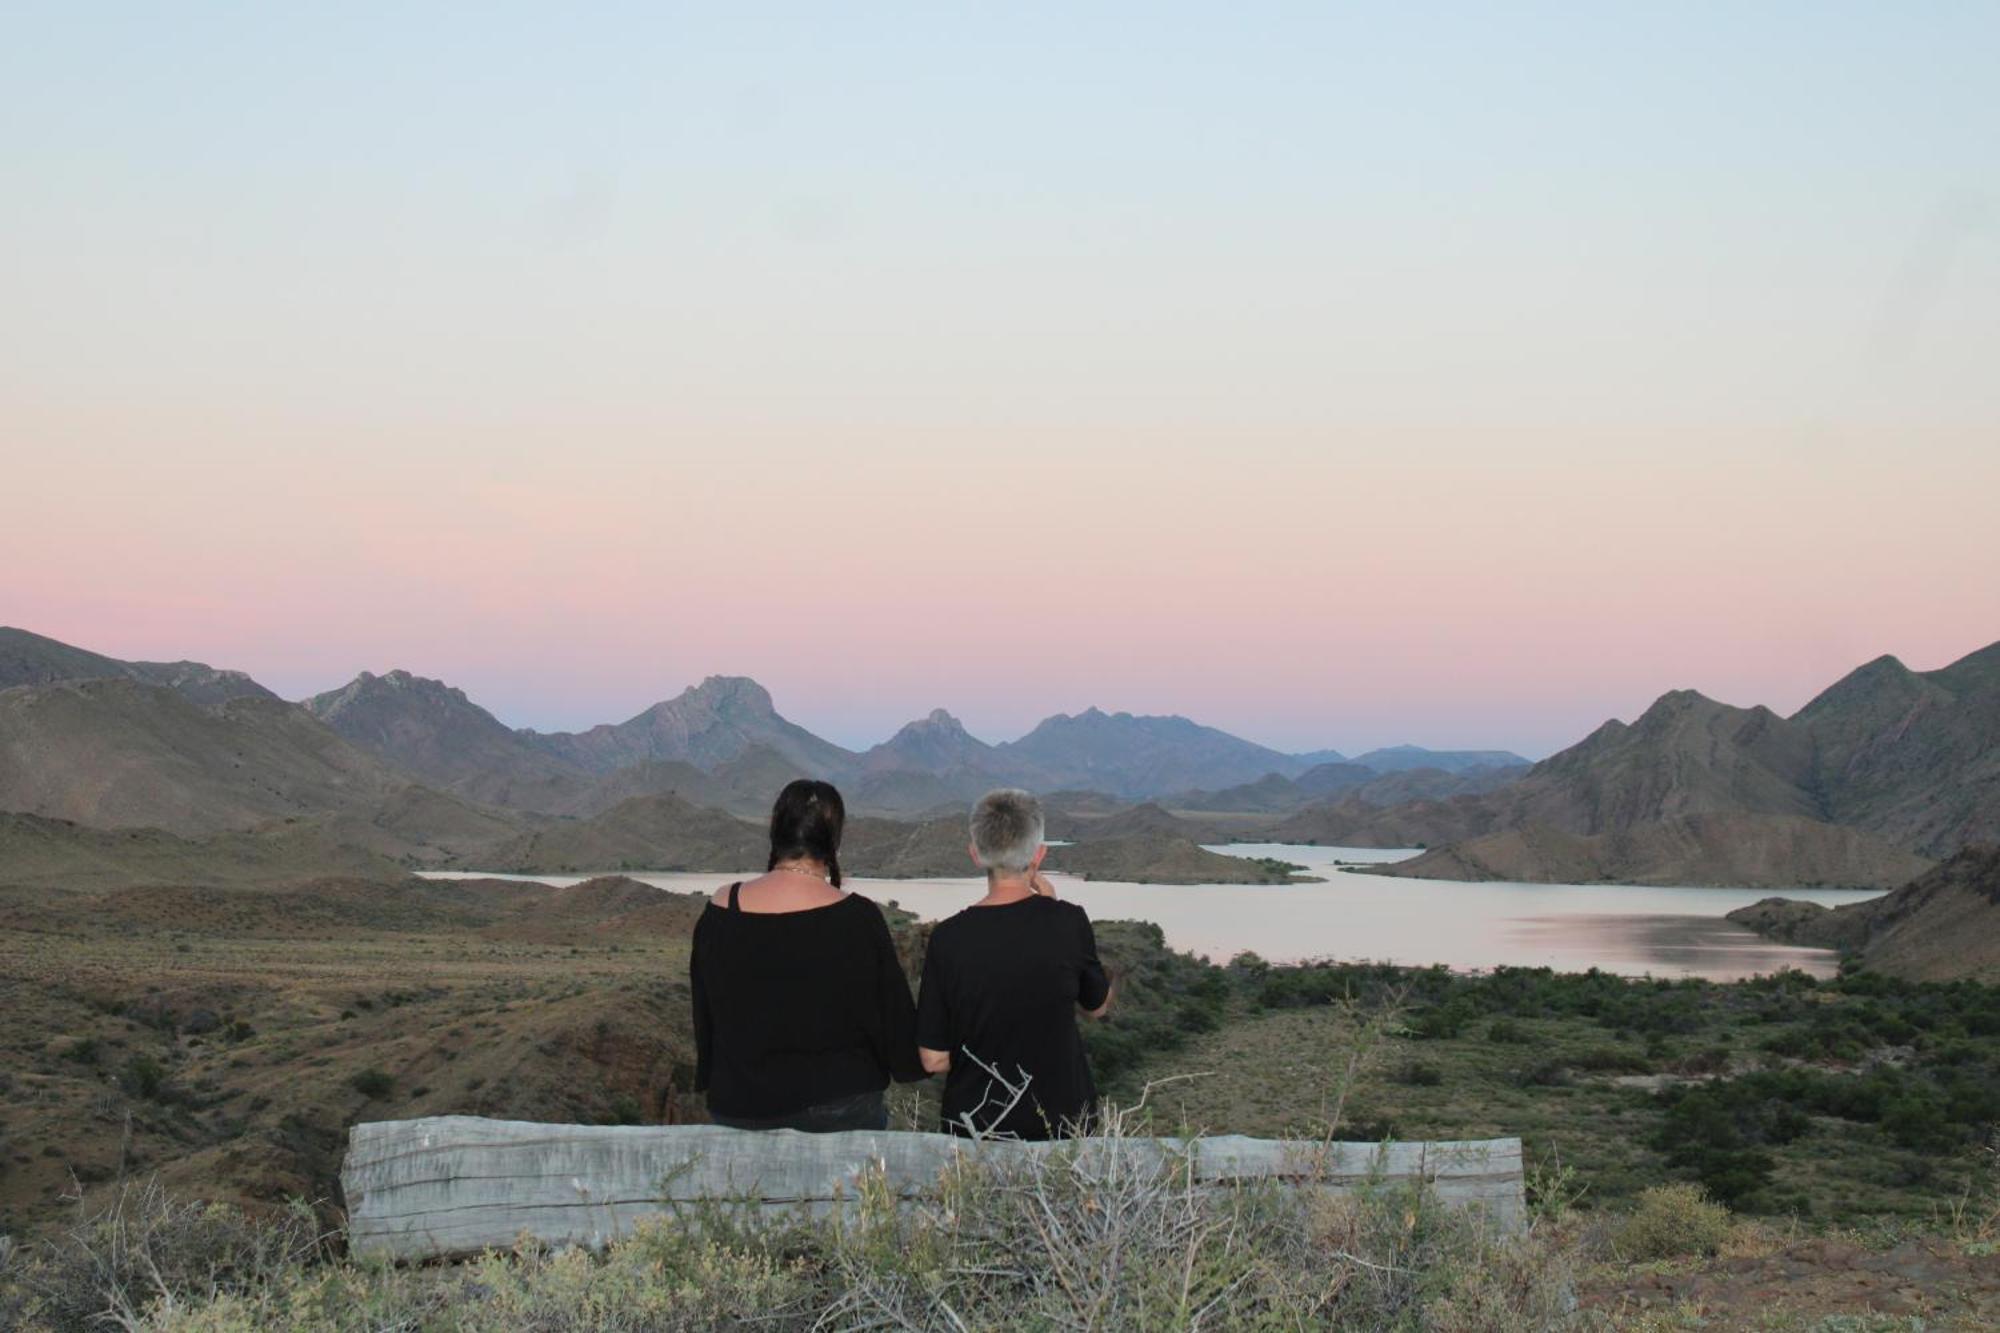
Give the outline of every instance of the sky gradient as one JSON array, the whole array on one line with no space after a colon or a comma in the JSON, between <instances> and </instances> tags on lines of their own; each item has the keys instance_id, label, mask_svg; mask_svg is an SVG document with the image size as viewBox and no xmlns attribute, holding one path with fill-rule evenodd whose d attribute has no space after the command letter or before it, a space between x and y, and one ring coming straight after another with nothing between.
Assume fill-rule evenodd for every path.
<instances>
[{"instance_id":1,"label":"sky gradient","mask_svg":"<svg viewBox=\"0 0 2000 1333\"><path fill-rule=\"evenodd\" d=\"M1677 686L1789 711L1846 669L1885 651L1929 669L2000 637L2000 100L1991 77L2000 6L1642 6L710 6L328 8L13 4L0 9L0 486L0 620L120 656L213 660L296 696L396 666L451 680L512 724L563 728L622 718L712 672L756 675L796 721L855 745L941 704L996 741L1084 705L1185 714L1285 749L1415 742L1547 752Z\"/></svg>"}]
</instances>

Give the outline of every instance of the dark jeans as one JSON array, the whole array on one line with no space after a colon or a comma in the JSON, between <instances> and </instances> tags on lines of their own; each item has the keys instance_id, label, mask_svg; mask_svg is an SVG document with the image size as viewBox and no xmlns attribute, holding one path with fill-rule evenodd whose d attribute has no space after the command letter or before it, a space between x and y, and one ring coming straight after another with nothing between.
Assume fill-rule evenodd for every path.
<instances>
[{"instance_id":1,"label":"dark jeans","mask_svg":"<svg viewBox=\"0 0 2000 1333\"><path fill-rule=\"evenodd\" d=\"M874 1091L831 1100L778 1116L746 1118L711 1112L711 1122L727 1127L749 1130L790 1129L818 1133L851 1130L885 1130L888 1125L888 1114L883 1091Z\"/></svg>"}]
</instances>

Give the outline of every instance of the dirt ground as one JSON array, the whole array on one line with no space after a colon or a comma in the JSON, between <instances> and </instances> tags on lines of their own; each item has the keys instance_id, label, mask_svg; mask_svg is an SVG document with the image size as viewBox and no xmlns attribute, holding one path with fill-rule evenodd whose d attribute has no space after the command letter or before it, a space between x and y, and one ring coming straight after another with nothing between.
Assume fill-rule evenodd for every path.
<instances>
[{"instance_id":1,"label":"dirt ground","mask_svg":"<svg viewBox=\"0 0 2000 1333\"><path fill-rule=\"evenodd\" d=\"M1767 1252L1661 1265L1602 1265L1592 1269L1578 1287L1581 1308L1616 1328L1646 1329L1851 1330L1987 1330L2000 1328L2000 1246L1958 1244L1939 1235L1874 1246L1833 1238L1798 1239Z\"/></svg>"}]
</instances>

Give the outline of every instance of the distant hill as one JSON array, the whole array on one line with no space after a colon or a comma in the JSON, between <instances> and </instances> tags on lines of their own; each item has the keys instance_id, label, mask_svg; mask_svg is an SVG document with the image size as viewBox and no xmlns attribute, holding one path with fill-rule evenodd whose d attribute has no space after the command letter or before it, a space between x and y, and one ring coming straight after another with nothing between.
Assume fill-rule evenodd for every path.
<instances>
[{"instance_id":1,"label":"distant hill","mask_svg":"<svg viewBox=\"0 0 2000 1333\"><path fill-rule=\"evenodd\" d=\"M755 750L769 750L805 774L837 780L856 769L859 756L816 736L779 715L767 690L745 677L711 676L673 699L656 704L624 723L601 725L580 733L541 733L523 730L520 735L546 752L580 768L601 774L632 764L664 760L685 762L708 770Z\"/></svg>"},{"instance_id":2,"label":"distant hill","mask_svg":"<svg viewBox=\"0 0 2000 1333\"><path fill-rule=\"evenodd\" d=\"M1816 819L1820 810L1808 788L1814 756L1810 738L1765 708L1734 708L1687 690L1662 695L1634 724L1608 720L1585 739L1483 793L1402 802L1369 800L1350 790L1340 802L1303 809L1273 830L1281 838L1309 835L1321 843L1366 836L1372 845L1432 845L1533 826L1579 836L1622 832L1644 824L1705 814L1774 814Z\"/></svg>"},{"instance_id":3,"label":"distant hill","mask_svg":"<svg viewBox=\"0 0 2000 1333\"><path fill-rule=\"evenodd\" d=\"M1503 826L1504 812L1493 802L1477 796L1413 800L1379 805L1350 792L1338 800L1310 804L1265 826L1262 836L1271 841L1321 845L1384 848L1436 846L1483 835Z\"/></svg>"},{"instance_id":4,"label":"distant hill","mask_svg":"<svg viewBox=\"0 0 2000 1333\"><path fill-rule=\"evenodd\" d=\"M1583 836L1536 824L1500 831L1432 850L1410 860L1366 868L1367 872L1409 878L1481 881L1771 887L1783 886L1881 888L1901 883L1928 867L1928 861L1864 832L1792 815L1701 814L1637 824L1624 830Z\"/></svg>"},{"instance_id":5,"label":"distant hill","mask_svg":"<svg viewBox=\"0 0 2000 1333\"><path fill-rule=\"evenodd\" d=\"M1325 793L1306 794L1296 780L1271 772L1256 781L1216 791L1199 790L1177 793L1166 799L1169 804L1178 809L1217 812L1272 813L1291 811ZM1372 776L1372 771L1356 769L1358 783ZM1321 772L1346 765L1320 765L1313 771Z\"/></svg>"},{"instance_id":6,"label":"distant hill","mask_svg":"<svg viewBox=\"0 0 2000 1333\"><path fill-rule=\"evenodd\" d=\"M382 675L362 672L345 687L308 698L302 706L344 739L427 783L480 801L529 810L557 810L580 800L595 776L536 745L469 700L462 690L397 669Z\"/></svg>"},{"instance_id":7,"label":"distant hill","mask_svg":"<svg viewBox=\"0 0 2000 1333\"><path fill-rule=\"evenodd\" d=\"M165 663L123 661L75 647L18 628L0 627L0 689L92 679L125 679L170 688L199 705L214 706L236 698L276 700L277 696L243 672L215 668L203 663L188 661Z\"/></svg>"},{"instance_id":8,"label":"distant hill","mask_svg":"<svg viewBox=\"0 0 2000 1333\"><path fill-rule=\"evenodd\" d=\"M1806 705L1792 718L1812 739L1811 782L1831 819L1863 827L1932 855L1944 855L1969 842L2000 839L2000 642L1933 672L1915 673L1893 657L1882 657L1856 670Z\"/></svg>"},{"instance_id":9,"label":"distant hill","mask_svg":"<svg viewBox=\"0 0 2000 1333\"><path fill-rule=\"evenodd\" d=\"M1462 795L1478 795L1498 790L1524 775L1529 770L1523 767L1476 767L1453 772L1435 768L1414 768L1385 773L1347 791L1357 799L1381 806L1387 806L1414 801L1434 801Z\"/></svg>"},{"instance_id":10,"label":"distant hill","mask_svg":"<svg viewBox=\"0 0 2000 1333\"><path fill-rule=\"evenodd\" d=\"M1729 914L1729 919L1784 942L1854 951L1869 968L1914 980L2000 980L2000 847L1988 845L1964 848L1947 861L1883 897L1830 909L1811 903L1774 897Z\"/></svg>"},{"instance_id":11,"label":"distant hill","mask_svg":"<svg viewBox=\"0 0 2000 1333\"><path fill-rule=\"evenodd\" d=\"M484 857L474 868L509 873L597 873L609 871L718 871L754 875L764 868L768 847L762 827L670 796L635 797L595 817L546 823ZM1290 878L1249 860L1206 852L1190 836L1191 826L1156 806L1096 818L1076 845L1050 849L1050 868L1093 878L1166 883L1286 883ZM967 816L956 814L909 822L864 815L849 818L841 850L842 869L848 876L875 878L970 878L979 874L969 854Z\"/></svg>"},{"instance_id":12,"label":"distant hill","mask_svg":"<svg viewBox=\"0 0 2000 1333\"><path fill-rule=\"evenodd\" d=\"M528 832L490 854L477 869L525 873L592 873L621 870L648 871L725 871L762 872L769 851L764 833L751 824L720 811L700 808L672 795L636 796L588 819L558 821Z\"/></svg>"},{"instance_id":13,"label":"distant hill","mask_svg":"<svg viewBox=\"0 0 2000 1333\"><path fill-rule=\"evenodd\" d=\"M1080 821L1071 832L1070 838L1080 841L1097 841L1142 836L1174 837L1193 840L1198 836L1199 826L1153 803L1141 803L1113 813Z\"/></svg>"},{"instance_id":14,"label":"distant hill","mask_svg":"<svg viewBox=\"0 0 2000 1333\"><path fill-rule=\"evenodd\" d=\"M968 819L962 814L911 823L870 817L849 819L841 851L843 871L849 875L886 878L961 878L979 875L968 851L969 837Z\"/></svg>"},{"instance_id":15,"label":"distant hill","mask_svg":"<svg viewBox=\"0 0 2000 1333\"><path fill-rule=\"evenodd\" d=\"M1383 773L1356 763L1320 764L1293 778L1271 773L1256 782L1214 792L1197 791L1178 794L1168 800L1174 808L1194 811L1286 813L1333 798L1357 801L1374 808L1495 790L1525 773L1526 767L1473 767L1454 772L1436 768L1409 768Z\"/></svg>"},{"instance_id":16,"label":"distant hill","mask_svg":"<svg viewBox=\"0 0 2000 1333\"><path fill-rule=\"evenodd\" d=\"M1348 757L1336 749L1322 749L1292 756L1298 767L1305 768L1325 764L1339 764L1348 762Z\"/></svg>"},{"instance_id":17,"label":"distant hill","mask_svg":"<svg viewBox=\"0 0 2000 1333\"><path fill-rule=\"evenodd\" d=\"M1535 765L1523 778L1489 798L1510 808L1509 824L1538 822L1571 832L1589 834L1618 831L1640 823L1699 814L1748 812L1818 817L1820 810L1808 789L1813 757L1811 739L1764 707L1742 708L1721 704L1689 689L1664 694L1633 725L1609 720L1583 741Z\"/></svg>"},{"instance_id":18,"label":"distant hill","mask_svg":"<svg viewBox=\"0 0 2000 1333\"><path fill-rule=\"evenodd\" d=\"M998 769L995 748L971 736L956 717L943 709L935 709L924 718L906 724L889 739L860 755L863 772L910 771L939 774L961 769Z\"/></svg>"},{"instance_id":19,"label":"distant hill","mask_svg":"<svg viewBox=\"0 0 2000 1333\"><path fill-rule=\"evenodd\" d=\"M1080 787L1133 796L1252 782L1271 772L1293 775L1305 767L1292 757L1178 716L1137 716L1127 713L1106 713L1093 707L1080 714L1050 716L1019 740L994 747L999 760L1018 771L1035 773L1044 787Z\"/></svg>"},{"instance_id":20,"label":"distant hill","mask_svg":"<svg viewBox=\"0 0 2000 1333\"><path fill-rule=\"evenodd\" d=\"M1163 884L1247 884L1295 882L1289 874L1273 870L1257 861L1212 852L1189 839L1165 834L1151 833L1095 840L1051 848L1045 865L1053 872L1081 875L1086 879Z\"/></svg>"},{"instance_id":21,"label":"distant hill","mask_svg":"<svg viewBox=\"0 0 2000 1333\"><path fill-rule=\"evenodd\" d=\"M0 808L104 828L154 827L185 837L251 829L280 818L322 819L336 837L382 855L419 861L442 859L485 845L514 831L505 816L429 790L343 740L300 707L274 700L243 696L208 709L170 688L123 679L94 679L0 691Z\"/></svg>"},{"instance_id":22,"label":"distant hill","mask_svg":"<svg viewBox=\"0 0 2000 1333\"><path fill-rule=\"evenodd\" d=\"M1553 881L1576 869L1594 867L1606 878L1745 883L1886 882L1899 868L1881 849L1925 857L1945 855L1969 841L2000 838L2000 644L1937 671L1917 674L1884 657L1851 674L1788 719L1761 707L1735 708L1686 690L1664 694L1633 724L1610 720L1582 741L1484 794L1373 807L1352 795L1301 809L1273 827L1271 836L1334 843L1442 846L1509 832L1521 836L1448 849L1423 863L1441 872ZM1737 846L1706 845L1690 831L1725 827L1701 817L1760 817L1731 825ZM1869 842L1851 841L1831 829L1867 834ZM1409 862L1395 873L1420 874L1419 862Z\"/></svg>"},{"instance_id":23,"label":"distant hill","mask_svg":"<svg viewBox=\"0 0 2000 1333\"><path fill-rule=\"evenodd\" d=\"M959 769L940 774L910 769L896 769L864 773L841 785L850 811L864 811L900 817L931 812L941 808L966 809L980 796L994 787L1020 785L1017 778L1001 778L975 769Z\"/></svg>"},{"instance_id":24,"label":"distant hill","mask_svg":"<svg viewBox=\"0 0 2000 1333\"><path fill-rule=\"evenodd\" d=\"M1451 774L1481 769L1526 768L1531 761L1509 751L1496 750L1441 751L1408 744L1371 750L1348 761L1384 774L1416 769L1437 769Z\"/></svg>"},{"instance_id":25,"label":"distant hill","mask_svg":"<svg viewBox=\"0 0 2000 1333\"><path fill-rule=\"evenodd\" d=\"M635 796L674 795L692 805L721 809L738 816L756 818L767 816L775 795L798 771L768 750L753 750L709 773L683 761L653 761L624 767L592 780L588 786L568 796L553 808L553 813L581 817L599 814Z\"/></svg>"},{"instance_id":26,"label":"distant hill","mask_svg":"<svg viewBox=\"0 0 2000 1333\"><path fill-rule=\"evenodd\" d=\"M105 830L29 814L0 813L0 884L66 891L155 884L274 884L340 874L395 880L403 873L391 860L336 841L323 822L312 820L279 821L251 830L182 838L155 828Z\"/></svg>"}]
</instances>

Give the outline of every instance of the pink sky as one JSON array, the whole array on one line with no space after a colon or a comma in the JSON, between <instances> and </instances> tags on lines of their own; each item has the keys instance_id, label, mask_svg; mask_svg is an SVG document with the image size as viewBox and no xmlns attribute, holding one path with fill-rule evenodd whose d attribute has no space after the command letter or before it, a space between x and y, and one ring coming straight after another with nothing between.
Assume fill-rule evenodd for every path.
<instances>
[{"instance_id":1,"label":"pink sky","mask_svg":"<svg viewBox=\"0 0 2000 1333\"><path fill-rule=\"evenodd\" d=\"M214 429L82 415L37 423L44 443L11 469L28 502L0 536L0 559L34 576L9 584L0 619L124 657L195 657L245 669L293 697L398 666L457 683L510 724L553 728L620 719L712 672L757 676L793 718L845 743L868 743L933 706L948 706L987 739L1012 738L1049 713L1087 707L1182 713L1286 749L1416 742L1547 752L1677 686L1788 711L1846 670L1883 651L1934 668L2000 634L2000 590L1989 518L2000 470L1978 432L1926 436L1922 470L1892 467L1869 438L1822 431L1816 448L1777 433L1403 430L1240 433L968 430L846 437L834 432L607 430L574 447L527 429L441 447L358 430L349 443L297 426L283 445L217 449Z\"/></svg>"},{"instance_id":2,"label":"pink sky","mask_svg":"<svg viewBox=\"0 0 2000 1333\"><path fill-rule=\"evenodd\" d=\"M646 7L573 16L354 6L264 12L50 5L0 49L0 244L0 620L125 657L193 657L245 669L295 697L398 665L460 685L510 723L562 728L624 717L712 672L756 675L790 716L844 743L866 743L940 704L991 740L1083 706L1185 714L1283 748L1417 743L1549 751L1677 686L1785 709L1880 652L1932 668L2000 637L2000 198L1994 191L1993 7L1904 15L1784 3L1708 8L1149 7L866 8Z\"/></svg>"}]
</instances>

